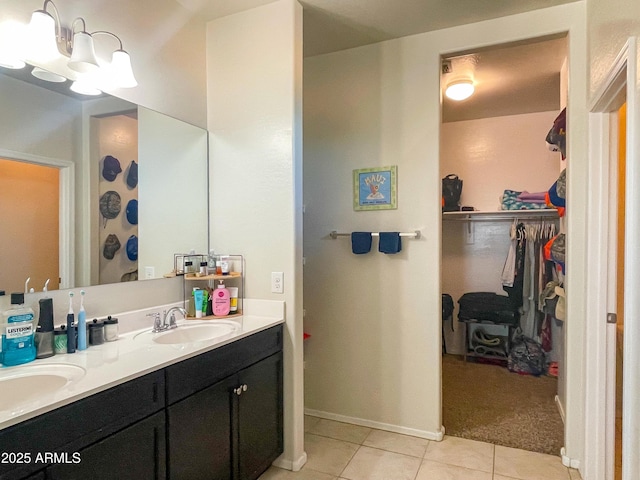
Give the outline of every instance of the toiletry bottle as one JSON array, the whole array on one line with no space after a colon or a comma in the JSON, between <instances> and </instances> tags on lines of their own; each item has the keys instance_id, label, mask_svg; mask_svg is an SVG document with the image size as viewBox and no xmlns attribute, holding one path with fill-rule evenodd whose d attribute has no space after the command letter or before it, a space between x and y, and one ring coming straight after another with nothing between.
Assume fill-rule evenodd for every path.
<instances>
[{"instance_id":1,"label":"toiletry bottle","mask_svg":"<svg viewBox=\"0 0 640 480\"><path fill-rule=\"evenodd\" d=\"M54 343L54 327L53 323L54 319L53 314L53 302L51 298L43 298L39 300L39 320L35 335L36 354L36 358L39 359L47 358L55 354Z\"/></svg>"},{"instance_id":2,"label":"toiletry bottle","mask_svg":"<svg viewBox=\"0 0 640 480\"><path fill-rule=\"evenodd\" d=\"M225 316L229 314L230 308L230 295L229 291L225 286L221 280L220 283L217 287L213 294L213 312L214 316Z\"/></svg>"},{"instance_id":3,"label":"toiletry bottle","mask_svg":"<svg viewBox=\"0 0 640 480\"><path fill-rule=\"evenodd\" d=\"M207 306L205 315L208 316L212 316L213 314L213 303L212 305L213 299L213 294L214 290L212 289L208 289L209 293L207 301Z\"/></svg>"},{"instance_id":4,"label":"toiletry bottle","mask_svg":"<svg viewBox=\"0 0 640 480\"><path fill-rule=\"evenodd\" d=\"M188 300L187 312L187 316L192 318L196 316L195 297L195 291L198 290L198 287L193 287L190 298Z\"/></svg>"},{"instance_id":5,"label":"toiletry bottle","mask_svg":"<svg viewBox=\"0 0 640 480\"><path fill-rule=\"evenodd\" d=\"M208 266L207 268L208 274L212 275L216 274L216 261L217 257L215 253L214 249L211 249L209 253L208 260Z\"/></svg>"},{"instance_id":6,"label":"toiletry bottle","mask_svg":"<svg viewBox=\"0 0 640 480\"><path fill-rule=\"evenodd\" d=\"M85 350L87 347L87 335L86 318L86 314L83 303L85 292L84 290L81 290L81 299L80 308L78 316L77 333L77 346L78 350Z\"/></svg>"},{"instance_id":7,"label":"toiletry bottle","mask_svg":"<svg viewBox=\"0 0 640 480\"><path fill-rule=\"evenodd\" d=\"M203 289L203 298L201 308L202 308L203 316L206 316L208 301L210 293L208 288L204 288L206 289Z\"/></svg>"},{"instance_id":8,"label":"toiletry bottle","mask_svg":"<svg viewBox=\"0 0 640 480\"><path fill-rule=\"evenodd\" d=\"M193 292L195 313L195 317L198 318L202 318L203 314L203 310L202 310L204 295L203 290L199 289L194 289Z\"/></svg>"},{"instance_id":9,"label":"toiletry bottle","mask_svg":"<svg viewBox=\"0 0 640 480\"><path fill-rule=\"evenodd\" d=\"M69 292L69 310L67 316L66 333L67 331L67 353L75 353L76 349L76 328L74 324L74 315L72 302L73 296L73 292Z\"/></svg>"},{"instance_id":10,"label":"toiletry bottle","mask_svg":"<svg viewBox=\"0 0 640 480\"><path fill-rule=\"evenodd\" d=\"M36 358L36 350L34 342L34 336L35 332L34 323L34 313L32 309L24 305L24 293L11 293L11 308L3 313L2 346L2 363L6 366L18 365L32 361Z\"/></svg>"},{"instance_id":11,"label":"toiletry bottle","mask_svg":"<svg viewBox=\"0 0 640 480\"><path fill-rule=\"evenodd\" d=\"M229 256L225 255L221 255L223 256L220 256L221 262L220 260L221 266L221 272L219 272L223 275L228 275L230 271L230 269Z\"/></svg>"},{"instance_id":12,"label":"toiletry bottle","mask_svg":"<svg viewBox=\"0 0 640 480\"><path fill-rule=\"evenodd\" d=\"M193 262L191 261L185 261L184 266L184 271L185 275L194 273Z\"/></svg>"}]
</instances>

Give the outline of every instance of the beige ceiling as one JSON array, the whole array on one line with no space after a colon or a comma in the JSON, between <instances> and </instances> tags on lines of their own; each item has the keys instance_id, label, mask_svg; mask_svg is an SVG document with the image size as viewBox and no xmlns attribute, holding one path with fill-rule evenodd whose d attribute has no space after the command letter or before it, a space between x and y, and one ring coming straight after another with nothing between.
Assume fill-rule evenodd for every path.
<instances>
[{"instance_id":1,"label":"beige ceiling","mask_svg":"<svg viewBox=\"0 0 640 480\"><path fill-rule=\"evenodd\" d=\"M476 22L572 2L577 0L299 0L304 9L304 53L306 57L337 51L419 33ZM463 64L476 63L473 74L476 92L470 99L456 103L445 98L443 105L443 121L454 121L485 117L554 110L559 110L559 72L566 54L566 40L554 39L547 42L534 41L526 45L496 47L452 60L455 74ZM270 3L275 0L175 0L180 5L204 20L210 20ZM447 82L452 75L443 75L443 82Z\"/></svg>"},{"instance_id":2,"label":"beige ceiling","mask_svg":"<svg viewBox=\"0 0 640 480\"><path fill-rule=\"evenodd\" d=\"M539 112L560 110L560 72L566 57L567 45L566 36L561 37L531 40L524 44L495 46L470 53L448 56L451 61L451 73L441 74L441 82L443 93L443 103L442 118L444 122ZM474 83L476 91L469 99L457 102L447 99L444 94L447 84L462 78L470 78Z\"/></svg>"}]
</instances>

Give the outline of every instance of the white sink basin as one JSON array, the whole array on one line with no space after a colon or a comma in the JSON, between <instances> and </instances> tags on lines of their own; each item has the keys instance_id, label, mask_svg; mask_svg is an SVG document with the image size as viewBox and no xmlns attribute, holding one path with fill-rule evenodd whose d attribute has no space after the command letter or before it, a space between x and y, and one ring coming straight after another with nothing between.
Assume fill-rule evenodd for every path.
<instances>
[{"instance_id":1,"label":"white sink basin","mask_svg":"<svg viewBox=\"0 0 640 480\"><path fill-rule=\"evenodd\" d=\"M19 405L24 405L40 399L44 395L55 392L84 377L86 372L84 368L78 366L66 364L49 364L37 365L33 364L11 367L0 370L0 406L0 411L12 410Z\"/></svg>"},{"instance_id":2,"label":"white sink basin","mask_svg":"<svg viewBox=\"0 0 640 480\"><path fill-rule=\"evenodd\" d=\"M239 325L235 322L227 320L213 320L209 321L187 321L179 323L179 327L158 333L147 331L137 334L134 338L135 341L158 344L171 345L187 344L215 340L221 340L229 337L239 330Z\"/></svg>"}]
</instances>

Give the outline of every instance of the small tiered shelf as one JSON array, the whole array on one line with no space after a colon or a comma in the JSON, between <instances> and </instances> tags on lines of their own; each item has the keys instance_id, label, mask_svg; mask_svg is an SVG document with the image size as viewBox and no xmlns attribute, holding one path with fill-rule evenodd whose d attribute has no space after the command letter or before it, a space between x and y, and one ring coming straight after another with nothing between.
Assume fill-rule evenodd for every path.
<instances>
[{"instance_id":1,"label":"small tiered shelf","mask_svg":"<svg viewBox=\"0 0 640 480\"><path fill-rule=\"evenodd\" d=\"M233 270L227 274L216 274L200 275L196 273L190 273L183 275L184 291L184 308L188 311L188 303L193 287L196 282L207 282L208 287L215 289L219 281L224 281L226 286L238 286L238 308L236 313L220 316L208 315L197 319L199 320L226 319L240 316L243 314L244 284L244 257L241 255L229 255L229 260ZM187 320L194 320L197 318L189 315Z\"/></svg>"}]
</instances>

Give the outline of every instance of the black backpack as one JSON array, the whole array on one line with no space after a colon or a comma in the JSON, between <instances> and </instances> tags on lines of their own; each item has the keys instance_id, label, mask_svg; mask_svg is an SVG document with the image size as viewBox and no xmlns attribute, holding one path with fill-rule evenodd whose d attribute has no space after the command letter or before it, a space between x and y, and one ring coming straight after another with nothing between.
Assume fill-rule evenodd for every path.
<instances>
[{"instance_id":1,"label":"black backpack","mask_svg":"<svg viewBox=\"0 0 640 480\"><path fill-rule=\"evenodd\" d=\"M452 211L459 211L460 207L459 205L462 191L463 181L454 174L449 174L442 179L442 185L443 211L447 212Z\"/></svg>"}]
</instances>

